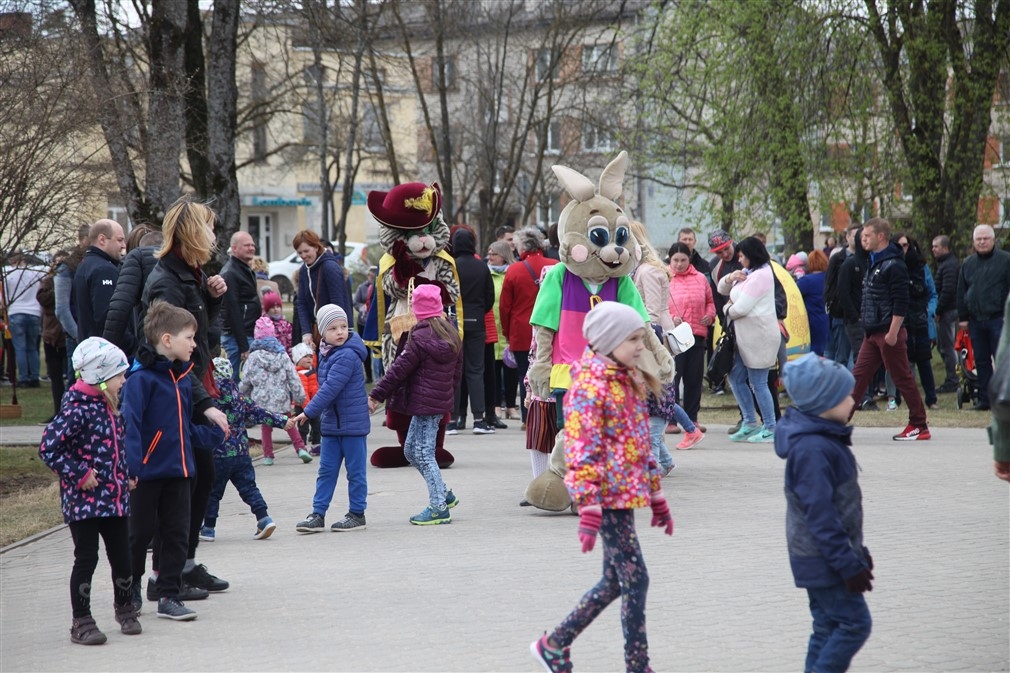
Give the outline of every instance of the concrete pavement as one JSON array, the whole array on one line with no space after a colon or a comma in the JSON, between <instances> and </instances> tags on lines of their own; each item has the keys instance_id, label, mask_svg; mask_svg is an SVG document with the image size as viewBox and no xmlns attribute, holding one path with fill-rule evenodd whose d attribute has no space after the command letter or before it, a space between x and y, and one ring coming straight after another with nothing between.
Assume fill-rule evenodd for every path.
<instances>
[{"instance_id":1,"label":"concrete pavement","mask_svg":"<svg viewBox=\"0 0 1010 673\"><path fill-rule=\"evenodd\" d=\"M601 554L580 554L574 517L516 507L531 473L517 423L489 437L464 433L446 440L458 461L444 476L461 500L450 526L411 527L406 519L426 505L425 483L413 469L369 470L368 529L360 533L298 535L293 524L310 512L316 464L303 465L289 449L281 450L275 467L257 467L258 483L280 528L268 541L253 540L254 518L232 488L225 494L215 542L201 544L197 559L233 585L228 592L191 604L200 618L188 624L154 618L154 603L145 603L142 636L121 636L113 620L111 583L104 559L95 575L93 610L110 643L89 649L70 643L68 585L74 547L66 528L0 554L0 671L214 671L321 670L344 671L540 671L526 648L536 636L555 625L599 577ZM874 620L874 633L854 662L853 671L1010 671L1010 489L992 475L991 453L982 430L935 428L932 442L898 443L889 440L895 429L856 429L854 436L864 497L866 541L877 563L875 589L867 597ZM792 585L784 539L783 463L769 447L731 444L723 427L714 426L696 450L674 453L679 466L665 483L677 525L672 539L649 527L646 512L637 519L651 580L648 617L652 666L658 671L788 671L802 668L810 625L804 592ZM578 671L624 670L618 605L610 608L573 644L572 658ZM341 478L327 524L346 510L346 484ZM375 419L370 448L390 443L392 434ZM39 436L3 427L3 444Z\"/></svg>"}]
</instances>

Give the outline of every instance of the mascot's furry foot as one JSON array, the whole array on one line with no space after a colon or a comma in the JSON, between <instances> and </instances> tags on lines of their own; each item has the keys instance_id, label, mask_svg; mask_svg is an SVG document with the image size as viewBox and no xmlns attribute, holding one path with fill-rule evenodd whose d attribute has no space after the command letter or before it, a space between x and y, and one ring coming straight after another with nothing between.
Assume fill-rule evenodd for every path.
<instances>
[{"instance_id":1,"label":"mascot's furry foot","mask_svg":"<svg viewBox=\"0 0 1010 673\"><path fill-rule=\"evenodd\" d=\"M534 507L548 511L559 512L568 509L572 503L563 479L550 470L546 470L529 484L525 492L525 500Z\"/></svg>"},{"instance_id":2,"label":"mascot's furry foot","mask_svg":"<svg viewBox=\"0 0 1010 673\"><path fill-rule=\"evenodd\" d=\"M405 467L410 465L403 453L403 446L385 446L377 449L373 452L370 458L371 465L378 468L390 468ZM440 469L448 469L454 462L454 458L452 454L443 448L436 448L435 455L436 461Z\"/></svg>"}]
</instances>

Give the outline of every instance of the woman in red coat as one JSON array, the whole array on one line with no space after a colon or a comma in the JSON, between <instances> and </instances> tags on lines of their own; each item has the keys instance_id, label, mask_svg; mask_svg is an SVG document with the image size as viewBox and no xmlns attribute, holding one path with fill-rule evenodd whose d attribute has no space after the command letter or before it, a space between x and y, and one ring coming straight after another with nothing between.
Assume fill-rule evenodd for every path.
<instances>
[{"instance_id":1,"label":"woman in red coat","mask_svg":"<svg viewBox=\"0 0 1010 673\"><path fill-rule=\"evenodd\" d=\"M542 268L558 262L543 255L545 236L536 226L526 226L514 233L514 243L519 255L519 262L511 264L506 271L499 300L499 314L503 334L516 361L518 381L523 381L529 366L529 355L532 339L532 329L529 322L539 289L539 282ZM519 385L520 409L524 428L526 423L525 386Z\"/></svg>"}]
</instances>

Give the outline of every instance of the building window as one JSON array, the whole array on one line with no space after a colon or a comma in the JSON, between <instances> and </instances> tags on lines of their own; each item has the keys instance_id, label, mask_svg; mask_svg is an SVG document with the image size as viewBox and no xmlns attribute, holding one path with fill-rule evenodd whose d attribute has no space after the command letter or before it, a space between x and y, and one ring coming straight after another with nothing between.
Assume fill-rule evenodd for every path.
<instances>
[{"instance_id":1,"label":"building window","mask_svg":"<svg viewBox=\"0 0 1010 673\"><path fill-rule=\"evenodd\" d=\"M559 56L558 49L542 48L536 51L535 59L536 71L536 77L538 81L557 78Z\"/></svg>"},{"instance_id":2,"label":"building window","mask_svg":"<svg viewBox=\"0 0 1010 673\"><path fill-rule=\"evenodd\" d=\"M561 150L561 125L560 121L550 121L546 126L547 134L545 150L550 154L559 154Z\"/></svg>"},{"instance_id":3,"label":"building window","mask_svg":"<svg viewBox=\"0 0 1010 673\"><path fill-rule=\"evenodd\" d=\"M373 104L366 104L362 117L362 146L366 152L383 152L385 148L378 112Z\"/></svg>"},{"instance_id":4,"label":"building window","mask_svg":"<svg viewBox=\"0 0 1010 673\"><path fill-rule=\"evenodd\" d=\"M997 136L998 144L998 160L996 164L1005 167L1010 167L1010 133L1002 136Z\"/></svg>"},{"instance_id":5,"label":"building window","mask_svg":"<svg viewBox=\"0 0 1010 673\"><path fill-rule=\"evenodd\" d=\"M616 45L612 43L588 45L583 46L583 70L587 73L611 73L616 71L618 67Z\"/></svg>"},{"instance_id":6,"label":"building window","mask_svg":"<svg viewBox=\"0 0 1010 673\"><path fill-rule=\"evenodd\" d=\"M457 86L457 76L456 59L455 55L445 55L444 60L445 90L456 90ZM432 81L434 91L441 91L439 80L440 76L440 71L438 65L437 57L432 57Z\"/></svg>"},{"instance_id":7,"label":"building window","mask_svg":"<svg viewBox=\"0 0 1010 673\"><path fill-rule=\"evenodd\" d=\"M601 125L593 124L587 122L584 126L582 137L583 150L587 152L592 152L601 153L613 151L616 146L616 142L612 130Z\"/></svg>"},{"instance_id":8,"label":"building window","mask_svg":"<svg viewBox=\"0 0 1010 673\"><path fill-rule=\"evenodd\" d=\"M303 127L303 143L307 145L317 147L322 145L324 121L326 117L324 106L319 105L317 101L303 103L302 107Z\"/></svg>"}]
</instances>

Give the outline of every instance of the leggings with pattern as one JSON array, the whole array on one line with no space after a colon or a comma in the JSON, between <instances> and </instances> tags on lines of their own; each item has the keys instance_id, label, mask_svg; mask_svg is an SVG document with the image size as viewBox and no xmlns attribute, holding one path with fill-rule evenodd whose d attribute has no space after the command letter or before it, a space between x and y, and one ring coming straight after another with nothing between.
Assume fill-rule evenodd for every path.
<instances>
[{"instance_id":1,"label":"leggings with pattern","mask_svg":"<svg viewBox=\"0 0 1010 673\"><path fill-rule=\"evenodd\" d=\"M634 523L634 510L604 509L599 533L603 544L603 573L599 582L583 596L575 608L551 634L551 639L561 648L569 647L578 635L614 600L621 596L621 618L625 644L625 659L627 672L649 671L649 663L645 611L649 580L648 572L643 559Z\"/></svg>"}]
</instances>

